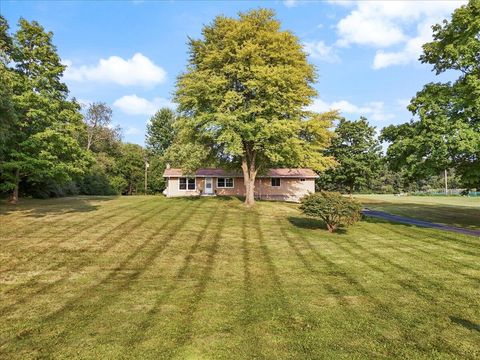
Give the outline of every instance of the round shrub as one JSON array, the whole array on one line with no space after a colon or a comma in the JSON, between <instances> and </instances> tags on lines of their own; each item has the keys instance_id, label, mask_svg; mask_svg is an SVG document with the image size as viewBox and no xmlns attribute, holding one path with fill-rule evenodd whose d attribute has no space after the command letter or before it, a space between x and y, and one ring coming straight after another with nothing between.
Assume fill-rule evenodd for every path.
<instances>
[{"instance_id":1,"label":"round shrub","mask_svg":"<svg viewBox=\"0 0 480 360\"><path fill-rule=\"evenodd\" d=\"M351 225L361 218L361 205L353 199L343 196L337 192L323 192L309 194L302 199L300 208L305 215L318 218L325 223L329 232L334 232L340 226L346 226Z\"/></svg>"}]
</instances>

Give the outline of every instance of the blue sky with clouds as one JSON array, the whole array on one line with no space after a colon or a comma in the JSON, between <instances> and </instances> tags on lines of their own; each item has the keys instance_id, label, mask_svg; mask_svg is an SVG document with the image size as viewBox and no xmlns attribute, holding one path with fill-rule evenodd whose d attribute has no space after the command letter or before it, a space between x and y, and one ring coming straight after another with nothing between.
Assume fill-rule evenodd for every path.
<instances>
[{"instance_id":1,"label":"blue sky with clouds","mask_svg":"<svg viewBox=\"0 0 480 360\"><path fill-rule=\"evenodd\" d=\"M163 106L173 106L170 101L174 88L176 76L185 69L187 62L187 37L199 38L203 24L209 24L217 15L234 16L240 11L262 7L274 9L284 29L292 30L304 45L311 61L317 68L319 78L315 86L319 94L311 106L314 110L325 111L331 108L339 109L346 118L355 119L362 115L379 128L389 124L407 122L411 116L405 108L409 100L427 82L448 80L449 74L438 77L431 72L431 67L418 62L422 44L431 39L431 25L449 16L454 9L462 5L462 1L276 1L135 1L18 1L0 0L0 13L6 17L13 31L20 17L38 21L48 30L54 32L54 42L65 64L69 66L64 76L72 95L83 102L104 101L114 110L114 123L124 128L124 140L143 144L146 123L155 110Z\"/></svg>"}]
</instances>

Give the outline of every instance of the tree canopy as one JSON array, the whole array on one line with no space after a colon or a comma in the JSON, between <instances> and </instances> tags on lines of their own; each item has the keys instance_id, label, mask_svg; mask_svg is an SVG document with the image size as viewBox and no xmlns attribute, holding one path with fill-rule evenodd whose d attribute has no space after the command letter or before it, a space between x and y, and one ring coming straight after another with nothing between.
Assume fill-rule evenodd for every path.
<instances>
[{"instance_id":1,"label":"tree canopy","mask_svg":"<svg viewBox=\"0 0 480 360\"><path fill-rule=\"evenodd\" d=\"M42 26L35 21L29 22L21 18L18 30L10 40L7 31L6 21L2 20L2 58L8 59L8 63L2 63L2 80L6 79L6 86L4 90L8 94L7 106L13 113L14 125L9 127L5 141L1 168L2 190L12 190L11 201L15 203L18 199L19 184L22 180L30 183L43 182L50 178L61 183L70 180L75 176L82 174L89 161L88 153L80 146L78 134L83 125L79 111L79 105L74 101L68 100L68 89L61 79L65 67L62 63L52 42L52 33L45 31Z\"/></svg>"},{"instance_id":2,"label":"tree canopy","mask_svg":"<svg viewBox=\"0 0 480 360\"><path fill-rule=\"evenodd\" d=\"M315 68L309 63L298 38L289 31L282 30L273 11L262 9L239 14L238 18L218 16L211 25L204 26L201 39L189 39L190 60L187 69L178 79L175 97L181 117L178 123L178 142L172 146L176 155L183 155L182 167L192 169L206 163L214 163L226 167L242 168L246 190L246 204L254 204L254 186L256 175L272 166L302 166L323 170L333 163L332 159L324 156L320 150L328 145L331 135L329 129L338 114L334 112L321 115L306 111L305 107L310 104L317 91L311 86L316 79Z\"/></svg>"},{"instance_id":3,"label":"tree canopy","mask_svg":"<svg viewBox=\"0 0 480 360\"><path fill-rule=\"evenodd\" d=\"M338 190L346 191L351 194L354 191L358 191L364 188L372 188L372 182L379 174L381 158L381 147L376 135L375 128L369 124L366 118L362 117L356 121L349 121L345 119L341 119L335 129L335 136L332 140L331 144L326 151L326 154L335 158L338 163L336 167L328 170L320 176L319 182L322 187Z\"/></svg>"},{"instance_id":4,"label":"tree canopy","mask_svg":"<svg viewBox=\"0 0 480 360\"><path fill-rule=\"evenodd\" d=\"M480 188L480 0L472 0L467 4L455 10L451 18L433 26L433 41L423 45L423 54L420 58L421 62L431 64L438 75L451 70L459 76L455 81L444 83L429 83L412 99L408 108L416 118L405 124L386 127L382 133L382 139L391 143L387 152L391 166L396 170L404 168L410 177L419 178L435 175L447 168L454 169L461 178L464 186Z\"/></svg>"}]
</instances>

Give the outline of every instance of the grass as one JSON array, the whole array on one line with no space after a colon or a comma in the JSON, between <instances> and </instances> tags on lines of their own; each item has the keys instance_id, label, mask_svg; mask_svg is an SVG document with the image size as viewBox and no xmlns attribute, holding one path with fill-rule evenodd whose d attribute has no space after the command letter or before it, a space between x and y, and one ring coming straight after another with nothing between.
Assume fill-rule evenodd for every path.
<instances>
[{"instance_id":1,"label":"grass","mask_svg":"<svg viewBox=\"0 0 480 360\"><path fill-rule=\"evenodd\" d=\"M246 209L238 199L170 199L140 196L113 198L76 198L42 201L25 201L15 210L3 205L0 215L0 358L13 359L45 358L240 359L263 358L303 359L360 358L452 358L473 359L480 357L480 289L479 238L369 219L339 234L328 234L318 222L304 218L293 204L266 202L258 203L255 209Z\"/></svg>"},{"instance_id":2,"label":"grass","mask_svg":"<svg viewBox=\"0 0 480 360\"><path fill-rule=\"evenodd\" d=\"M392 214L415 218L428 221L476 230L480 230L480 197L440 196L404 196L382 195L355 195L355 198L362 202L365 206L371 209L384 211Z\"/></svg>"}]
</instances>

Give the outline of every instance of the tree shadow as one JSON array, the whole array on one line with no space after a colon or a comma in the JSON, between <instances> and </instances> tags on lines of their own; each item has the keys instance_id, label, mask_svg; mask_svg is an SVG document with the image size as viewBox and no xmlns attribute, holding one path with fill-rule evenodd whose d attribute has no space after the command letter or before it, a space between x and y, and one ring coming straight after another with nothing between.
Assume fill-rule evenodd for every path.
<instances>
[{"instance_id":1,"label":"tree shadow","mask_svg":"<svg viewBox=\"0 0 480 360\"><path fill-rule=\"evenodd\" d=\"M450 320L454 323L460 325L469 330L473 330L479 332L480 332L480 324L475 323L468 320L453 316L449 316Z\"/></svg>"},{"instance_id":2,"label":"tree shadow","mask_svg":"<svg viewBox=\"0 0 480 360\"><path fill-rule=\"evenodd\" d=\"M325 230L327 231L327 227L325 223L325 222L322 221L317 219L304 217L287 217L288 221L293 225L298 228L300 228L312 230L316 230L320 229ZM337 234L344 234L347 232L345 227L340 227L334 232Z\"/></svg>"},{"instance_id":3,"label":"tree shadow","mask_svg":"<svg viewBox=\"0 0 480 360\"><path fill-rule=\"evenodd\" d=\"M97 210L100 206L99 202L104 202L113 200L117 198L117 196L101 196L97 197L73 197L49 199L21 199L17 205L8 204L7 201L0 201L0 215L8 215L14 213L18 213L27 217L40 218L51 215L56 215L74 213L90 212Z\"/></svg>"}]
</instances>

